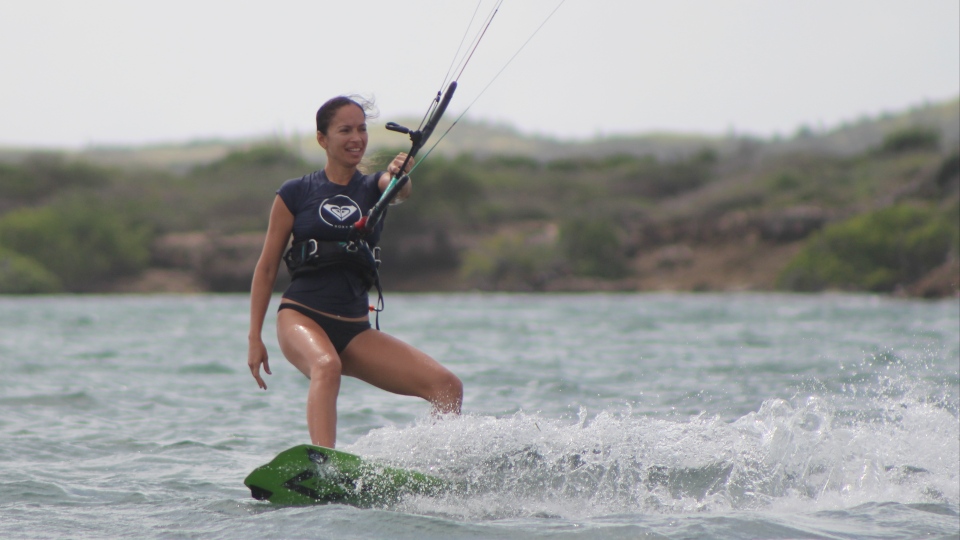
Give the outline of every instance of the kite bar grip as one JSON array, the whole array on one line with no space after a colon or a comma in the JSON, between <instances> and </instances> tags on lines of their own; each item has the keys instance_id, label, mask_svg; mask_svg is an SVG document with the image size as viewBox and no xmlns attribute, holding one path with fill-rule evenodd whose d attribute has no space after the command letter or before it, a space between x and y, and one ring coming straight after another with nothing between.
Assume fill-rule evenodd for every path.
<instances>
[{"instance_id":1,"label":"kite bar grip","mask_svg":"<svg viewBox=\"0 0 960 540\"><path fill-rule=\"evenodd\" d=\"M385 127L389 130L406 134L410 133L410 129L398 124L394 122L388 122Z\"/></svg>"}]
</instances>

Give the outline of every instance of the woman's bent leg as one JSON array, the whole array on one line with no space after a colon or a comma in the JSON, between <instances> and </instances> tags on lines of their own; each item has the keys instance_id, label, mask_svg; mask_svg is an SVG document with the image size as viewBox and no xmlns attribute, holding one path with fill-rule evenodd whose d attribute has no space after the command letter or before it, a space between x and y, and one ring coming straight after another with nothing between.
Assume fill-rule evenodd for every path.
<instances>
[{"instance_id":1,"label":"woman's bent leg","mask_svg":"<svg viewBox=\"0 0 960 540\"><path fill-rule=\"evenodd\" d=\"M287 360L311 380L307 400L307 421L311 442L315 445L334 448L336 439L337 411L337 399L339 392L342 367L341 361L327 335L314 321L302 314L285 308L279 312L277 317L277 330L280 347Z\"/></svg>"},{"instance_id":2,"label":"woman's bent leg","mask_svg":"<svg viewBox=\"0 0 960 540\"><path fill-rule=\"evenodd\" d=\"M459 378L427 354L406 343L379 331L371 329L356 336L342 353L342 373L362 380L379 388L398 394L420 397L432 403L437 413L461 413L463 386Z\"/></svg>"}]
</instances>

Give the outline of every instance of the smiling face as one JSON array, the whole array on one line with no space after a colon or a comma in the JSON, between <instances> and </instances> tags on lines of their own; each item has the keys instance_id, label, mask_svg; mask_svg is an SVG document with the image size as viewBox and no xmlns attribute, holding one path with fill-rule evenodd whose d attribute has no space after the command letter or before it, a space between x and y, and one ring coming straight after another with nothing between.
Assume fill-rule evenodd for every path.
<instances>
[{"instance_id":1,"label":"smiling face","mask_svg":"<svg viewBox=\"0 0 960 540\"><path fill-rule=\"evenodd\" d=\"M338 108L332 117L325 132L317 131L317 142L326 150L328 162L345 167L354 168L359 165L363 157L368 141L368 136L365 112L355 104L349 103Z\"/></svg>"}]
</instances>

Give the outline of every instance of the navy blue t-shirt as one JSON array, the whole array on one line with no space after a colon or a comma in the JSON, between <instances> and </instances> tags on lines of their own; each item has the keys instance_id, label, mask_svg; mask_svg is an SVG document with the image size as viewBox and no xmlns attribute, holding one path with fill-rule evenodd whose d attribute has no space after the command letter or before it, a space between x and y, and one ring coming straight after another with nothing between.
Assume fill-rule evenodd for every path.
<instances>
[{"instance_id":1,"label":"navy blue t-shirt","mask_svg":"<svg viewBox=\"0 0 960 540\"><path fill-rule=\"evenodd\" d=\"M296 179L286 180L277 193L294 217L293 244L313 238L320 241L341 241L348 240L354 225L381 197L378 180L382 173L367 175L356 172L347 185L339 185L328 180L324 171L320 170ZM330 268L297 276L290 284L283 296L317 310L347 317L361 317L369 312L367 289L357 274L346 269ZM379 240L384 223L382 219L375 229L366 239L371 246L375 246Z\"/></svg>"}]
</instances>

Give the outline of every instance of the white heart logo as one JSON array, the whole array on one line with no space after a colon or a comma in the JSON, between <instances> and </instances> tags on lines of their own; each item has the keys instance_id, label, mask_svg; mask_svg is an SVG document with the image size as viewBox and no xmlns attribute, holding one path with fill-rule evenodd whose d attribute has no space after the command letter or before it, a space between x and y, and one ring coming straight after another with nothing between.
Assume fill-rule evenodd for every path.
<instances>
[{"instance_id":1,"label":"white heart logo","mask_svg":"<svg viewBox=\"0 0 960 540\"><path fill-rule=\"evenodd\" d=\"M327 204L322 207L328 212L336 217L342 222L358 210L355 206L342 206L331 204Z\"/></svg>"}]
</instances>

